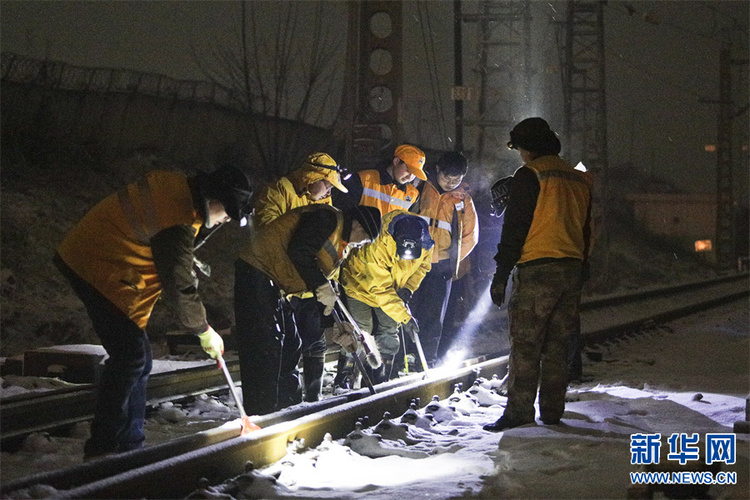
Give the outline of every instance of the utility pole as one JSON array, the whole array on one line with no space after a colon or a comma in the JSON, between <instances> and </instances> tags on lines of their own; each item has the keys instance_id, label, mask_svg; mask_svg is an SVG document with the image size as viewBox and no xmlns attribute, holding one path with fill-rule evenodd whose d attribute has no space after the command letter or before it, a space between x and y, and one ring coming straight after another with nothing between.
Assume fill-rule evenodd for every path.
<instances>
[{"instance_id":1,"label":"utility pole","mask_svg":"<svg viewBox=\"0 0 750 500\"><path fill-rule=\"evenodd\" d=\"M592 205L595 224L605 255L605 267L602 279L607 280L609 245L606 211L608 204L608 191L607 170L608 162L607 127L603 15L604 0L569 0L565 28L563 77L564 113L565 120L564 135L564 156L574 165L581 161L594 175L594 185Z\"/></svg>"}]
</instances>

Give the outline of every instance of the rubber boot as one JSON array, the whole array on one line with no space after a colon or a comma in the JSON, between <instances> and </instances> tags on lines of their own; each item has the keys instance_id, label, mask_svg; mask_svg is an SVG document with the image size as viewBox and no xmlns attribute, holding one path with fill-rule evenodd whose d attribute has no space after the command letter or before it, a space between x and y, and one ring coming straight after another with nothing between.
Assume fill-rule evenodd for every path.
<instances>
[{"instance_id":1,"label":"rubber boot","mask_svg":"<svg viewBox=\"0 0 750 500\"><path fill-rule=\"evenodd\" d=\"M315 402L320 401L324 368L324 357L322 353L321 355L303 355L304 402Z\"/></svg>"},{"instance_id":2,"label":"rubber boot","mask_svg":"<svg viewBox=\"0 0 750 500\"><path fill-rule=\"evenodd\" d=\"M340 352L337 367L337 372L334 381L334 392L336 388L346 390L353 389L355 374L355 363L353 355L342 351Z\"/></svg>"},{"instance_id":3,"label":"rubber boot","mask_svg":"<svg viewBox=\"0 0 750 500\"><path fill-rule=\"evenodd\" d=\"M393 369L394 359L393 355L389 357L383 357L383 362L380 367L376 369L372 369L368 366L366 366L366 369L371 378L373 385L379 384L390 380L391 373Z\"/></svg>"}]
</instances>

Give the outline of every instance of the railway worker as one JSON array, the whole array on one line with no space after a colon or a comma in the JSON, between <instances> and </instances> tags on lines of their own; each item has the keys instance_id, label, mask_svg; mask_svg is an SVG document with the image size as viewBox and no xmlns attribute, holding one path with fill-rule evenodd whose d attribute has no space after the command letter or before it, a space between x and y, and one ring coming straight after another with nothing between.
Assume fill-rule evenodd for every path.
<instances>
[{"instance_id":1,"label":"railway worker","mask_svg":"<svg viewBox=\"0 0 750 500\"><path fill-rule=\"evenodd\" d=\"M497 268L490 289L492 301L499 307L504 303L507 280L513 270L513 286L508 307L511 346L508 385L508 401L503 416L495 422L484 426L485 430L496 432L536 421L534 404L539 388L539 409L542 422L549 425L557 424L563 415L568 378L566 357L570 332L574 330L579 313L583 263L587 259L590 241L591 189L589 178L559 157L560 141L544 119L536 117L520 121L510 133L509 148L518 150L524 163L514 174L500 242L496 256Z\"/></svg>"},{"instance_id":2,"label":"railway worker","mask_svg":"<svg viewBox=\"0 0 750 500\"><path fill-rule=\"evenodd\" d=\"M369 206L377 208L382 216L395 210L409 210L414 205L420 193L413 183L415 179L426 180L426 175L424 171L425 159L425 153L414 145L402 144L395 148L393 157L389 161L379 168L360 171L344 182L349 192L345 194L338 192L333 192L333 204L341 209L355 205ZM354 361L351 355L340 353L335 384L340 389L350 389L350 382L354 369Z\"/></svg>"},{"instance_id":3,"label":"railway worker","mask_svg":"<svg viewBox=\"0 0 750 500\"><path fill-rule=\"evenodd\" d=\"M452 282L459 277L459 267L469 263L466 259L478 242L479 229L477 216L472 198L462 184L468 169L468 162L464 155L458 152L446 152L438 159L435 170L428 173L428 180L420 186L421 194L417 203L419 215L428 223L431 236L435 243L430 270L410 301L408 288L402 294L418 321L422 334L420 338L428 365L434 366L439 355L447 353L447 342L441 343L443 324L450 296Z\"/></svg>"},{"instance_id":4,"label":"railway worker","mask_svg":"<svg viewBox=\"0 0 750 500\"><path fill-rule=\"evenodd\" d=\"M384 215L380 236L372 242L354 250L348 257L342 266L339 280L344 290L348 310L362 330L372 334L384 362L371 376L373 384L386 381L390 378L394 355L399 351L399 327L403 327L406 334L413 337L420 330L417 322L398 291L407 290L411 293L418 289L426 274L430 271L434 242L430 237L428 225L422 218L404 210L396 210ZM354 373L352 360L341 364L334 383L339 388L352 388ZM373 329L374 319L378 322Z\"/></svg>"},{"instance_id":5,"label":"railway worker","mask_svg":"<svg viewBox=\"0 0 750 500\"><path fill-rule=\"evenodd\" d=\"M348 193L347 189L342 182L342 175L347 176L346 172L330 155L320 152L309 154L300 167L289 174L264 187L259 193L254 204L254 215L253 220L255 228L259 228L267 224L289 210L312 204L332 204L331 192L334 187L343 193Z\"/></svg>"},{"instance_id":6,"label":"railway worker","mask_svg":"<svg viewBox=\"0 0 750 500\"><path fill-rule=\"evenodd\" d=\"M331 205L332 199L331 192L334 187L343 193L348 192L342 183L342 174L346 176L346 172L328 153L316 152L307 156L301 167L264 188L256 200L254 206L254 229L260 229L290 210L313 204ZM299 295L291 296L288 301L302 342L302 361L304 384L304 400L310 402L319 401L324 367L324 356L326 349L326 342L323 336L323 331L326 326L332 326L324 318L319 310L318 303L311 291ZM290 400L289 405L298 403L300 401Z\"/></svg>"},{"instance_id":7,"label":"railway worker","mask_svg":"<svg viewBox=\"0 0 750 500\"><path fill-rule=\"evenodd\" d=\"M413 145L401 144L395 150L394 155L390 162L381 168L360 171L357 175L353 175L343 183L350 192L346 196L334 192L333 201L334 205L341 208L355 204L374 207L379 210L382 216L396 209L407 210L417 201L419 193L416 187L411 183L416 179L427 180L424 172L425 156L423 151Z\"/></svg>"},{"instance_id":8,"label":"railway worker","mask_svg":"<svg viewBox=\"0 0 750 500\"><path fill-rule=\"evenodd\" d=\"M207 322L205 309L198 293L198 280L193 266L196 237L201 229L214 229L230 219L243 222L250 213L252 189L248 176L236 166L224 165L210 173L200 173L193 177L170 171L154 171L101 201L82 218L65 237L55 253L54 261L85 305L95 331L108 355L98 387L98 395L90 437L84 445L85 458L140 448L145 440L143 429L146 404L146 387L152 364L152 353L146 329L154 305L160 297L173 309L186 331L197 334L204 351L216 359L223 351L223 339Z\"/></svg>"},{"instance_id":9,"label":"railway worker","mask_svg":"<svg viewBox=\"0 0 750 500\"><path fill-rule=\"evenodd\" d=\"M336 278L340 262L351 247L376 238L380 230L380 214L375 208L355 206L344 212L326 204L314 204L290 210L257 231L253 239L240 250L235 266L235 312L237 343L240 364L244 406L248 414L267 414L300 401L300 389L296 369L300 356L302 341L291 314L290 296L312 291L324 316L330 315L337 298L328 280Z\"/></svg>"}]
</instances>

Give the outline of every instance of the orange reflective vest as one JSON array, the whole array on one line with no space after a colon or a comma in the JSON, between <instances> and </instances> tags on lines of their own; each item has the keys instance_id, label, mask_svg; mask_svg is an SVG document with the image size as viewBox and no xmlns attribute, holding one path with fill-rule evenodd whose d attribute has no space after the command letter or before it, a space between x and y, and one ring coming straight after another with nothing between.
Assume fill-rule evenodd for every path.
<instances>
[{"instance_id":1,"label":"orange reflective vest","mask_svg":"<svg viewBox=\"0 0 750 500\"><path fill-rule=\"evenodd\" d=\"M363 189L361 198L360 205L368 206L376 208L384 215L396 209L408 210L417 199L419 195L419 191L411 184L405 184L406 191L400 190L397 184L382 184L379 170L364 170L359 173Z\"/></svg>"},{"instance_id":2,"label":"orange reflective vest","mask_svg":"<svg viewBox=\"0 0 750 500\"><path fill-rule=\"evenodd\" d=\"M288 211L270 223L262 227L255 235L252 241L239 252L239 258L261 271L271 278L286 296L310 291L288 255L287 251L289 243L302 215L310 210L329 210L335 213L337 220L337 227L317 254L318 267L327 278L332 279L336 277L338 266L343 258L347 243L342 239L343 227L343 215L341 211L328 205L309 205Z\"/></svg>"},{"instance_id":3,"label":"orange reflective vest","mask_svg":"<svg viewBox=\"0 0 750 500\"><path fill-rule=\"evenodd\" d=\"M478 221L473 200L462 185L452 191L440 194L437 188L431 182L426 181L419 198L419 215L428 222L432 239L436 242L432 260L432 264L442 260L450 259L456 265L452 269L456 277L458 264L468 256L477 244L479 230Z\"/></svg>"},{"instance_id":4,"label":"orange reflective vest","mask_svg":"<svg viewBox=\"0 0 750 500\"><path fill-rule=\"evenodd\" d=\"M100 202L83 217L64 238L57 251L64 262L84 280L93 286L113 303L141 328L145 329L154 306L162 291L149 242L152 237L164 229L179 225L191 226L195 236L203 223L196 210L187 177L179 172L154 171L137 181L120 189Z\"/></svg>"}]
</instances>

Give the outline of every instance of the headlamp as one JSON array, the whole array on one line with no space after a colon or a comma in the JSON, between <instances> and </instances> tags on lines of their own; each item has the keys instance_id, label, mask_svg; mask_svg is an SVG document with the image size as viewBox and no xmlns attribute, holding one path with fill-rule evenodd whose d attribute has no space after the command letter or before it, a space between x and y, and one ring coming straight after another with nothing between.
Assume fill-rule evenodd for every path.
<instances>
[{"instance_id":1,"label":"headlamp","mask_svg":"<svg viewBox=\"0 0 750 500\"><path fill-rule=\"evenodd\" d=\"M347 180L351 177L351 173L348 169L337 164L334 166L328 165L321 163L310 161L308 163L314 166L321 168L333 170L339 173L342 180Z\"/></svg>"}]
</instances>

